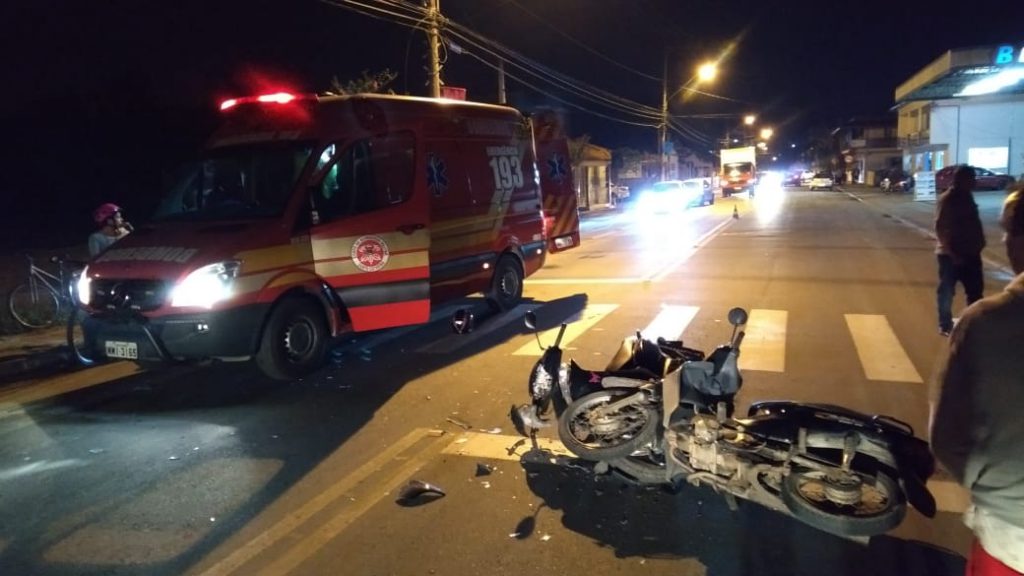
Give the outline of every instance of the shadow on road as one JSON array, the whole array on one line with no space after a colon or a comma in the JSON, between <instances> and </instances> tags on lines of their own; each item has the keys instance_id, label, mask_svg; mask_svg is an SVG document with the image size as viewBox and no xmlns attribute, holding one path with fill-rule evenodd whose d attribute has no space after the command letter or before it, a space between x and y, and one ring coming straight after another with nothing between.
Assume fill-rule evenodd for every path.
<instances>
[{"instance_id":1,"label":"shadow on road","mask_svg":"<svg viewBox=\"0 0 1024 576\"><path fill-rule=\"evenodd\" d=\"M730 511L724 500L709 488L686 486L676 495L661 487L639 486L615 474L595 475L588 464L580 460L555 456L542 450L533 450L523 455L521 461L531 491L543 500L543 505L562 514L562 524L568 529L592 538L600 547L611 547L618 558L696 559L705 567L707 576L760 575L773 574L911 576L958 576L964 573L964 560L956 554L922 543L886 536L874 537L867 546L819 531L782 514L742 501L737 512Z\"/></svg>"}]
</instances>

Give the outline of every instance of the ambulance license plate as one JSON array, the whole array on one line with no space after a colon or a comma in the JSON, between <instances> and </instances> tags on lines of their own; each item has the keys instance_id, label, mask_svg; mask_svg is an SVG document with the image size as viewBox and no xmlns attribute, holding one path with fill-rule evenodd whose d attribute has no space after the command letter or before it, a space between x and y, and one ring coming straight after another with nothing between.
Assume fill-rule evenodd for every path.
<instances>
[{"instance_id":1,"label":"ambulance license plate","mask_svg":"<svg viewBox=\"0 0 1024 576\"><path fill-rule=\"evenodd\" d=\"M107 357L129 359L134 360L138 359L138 345L134 342L112 341L105 341L105 349Z\"/></svg>"}]
</instances>

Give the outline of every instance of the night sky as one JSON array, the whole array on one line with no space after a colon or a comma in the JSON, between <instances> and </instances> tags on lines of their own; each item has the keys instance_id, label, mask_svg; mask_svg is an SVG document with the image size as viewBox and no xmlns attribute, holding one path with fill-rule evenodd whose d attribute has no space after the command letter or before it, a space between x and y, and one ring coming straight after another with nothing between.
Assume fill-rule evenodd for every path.
<instances>
[{"instance_id":1,"label":"night sky","mask_svg":"<svg viewBox=\"0 0 1024 576\"><path fill-rule=\"evenodd\" d=\"M88 212L98 201L113 200L142 218L169 167L194 152L215 121L220 99L283 87L309 91L328 90L332 76L345 80L387 68L397 73L394 92L427 96L424 33L391 22L316 0L108 0L103 2L35 0L3 3L0 14L5 29L0 39L5 88L0 94L0 117L8 135L0 191L19 208L60 223L70 236L89 232ZM745 113L754 113L784 141L805 145L813 131L834 127L849 117L888 115L896 86L950 48L1008 43L1024 45L1024 2L983 0L960 4L866 0L855 2L660 0L440 0L443 15L466 28L577 82L642 106L659 108L663 57L668 54L670 92L683 85L698 64L731 48L713 85L698 87L709 94L675 98L670 110L677 115L723 115L727 117L684 119L693 132L679 143L697 149L720 137ZM534 84L535 90L509 78L510 103L524 110L543 104L567 109L572 136L589 135L593 143L615 149L627 146L655 151L657 130L621 122L651 122L617 109L601 106L508 66L509 72ZM466 87L471 100L496 100L496 73L477 59L495 61L479 47L454 38L470 55L448 51L442 75L448 85ZM4 247L36 242L15 226L5 225ZM377 0L360 0L366 4L388 4Z\"/></svg>"}]
</instances>

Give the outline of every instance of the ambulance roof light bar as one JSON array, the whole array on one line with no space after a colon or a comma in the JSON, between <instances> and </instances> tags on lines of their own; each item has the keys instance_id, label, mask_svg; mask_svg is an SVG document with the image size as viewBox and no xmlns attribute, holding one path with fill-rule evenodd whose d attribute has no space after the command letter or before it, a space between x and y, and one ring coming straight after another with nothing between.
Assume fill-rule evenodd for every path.
<instances>
[{"instance_id":1,"label":"ambulance roof light bar","mask_svg":"<svg viewBox=\"0 0 1024 576\"><path fill-rule=\"evenodd\" d=\"M269 103L286 104L298 99L311 99L317 96L314 94L294 94L286 92L277 92L275 93L227 99L221 102L219 110L224 111L234 107L240 104L255 103Z\"/></svg>"}]
</instances>

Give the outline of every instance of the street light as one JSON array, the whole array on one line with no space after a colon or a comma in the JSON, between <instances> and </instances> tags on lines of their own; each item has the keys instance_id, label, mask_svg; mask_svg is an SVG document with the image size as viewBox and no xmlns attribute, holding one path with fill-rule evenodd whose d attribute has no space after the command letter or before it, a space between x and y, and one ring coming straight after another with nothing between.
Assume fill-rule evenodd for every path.
<instances>
[{"instance_id":1,"label":"street light","mask_svg":"<svg viewBox=\"0 0 1024 576\"><path fill-rule=\"evenodd\" d=\"M750 126L754 124L756 120L756 116L752 115L753 114L749 114L744 117L744 124L748 126Z\"/></svg>"},{"instance_id":2,"label":"street light","mask_svg":"<svg viewBox=\"0 0 1024 576\"><path fill-rule=\"evenodd\" d=\"M659 153L661 173L661 181L666 178L666 155L665 151L667 135L668 117L668 101L684 90L692 90L689 84L709 82L713 80L717 74L717 64L713 62L707 62L699 66L695 77L682 86L669 96L667 89L667 50L663 62L663 82L661 118L661 123L659 127Z\"/></svg>"},{"instance_id":3,"label":"street light","mask_svg":"<svg viewBox=\"0 0 1024 576\"><path fill-rule=\"evenodd\" d=\"M773 129L769 127L765 127L760 130L760 136L762 140L770 140L773 134Z\"/></svg>"}]
</instances>

